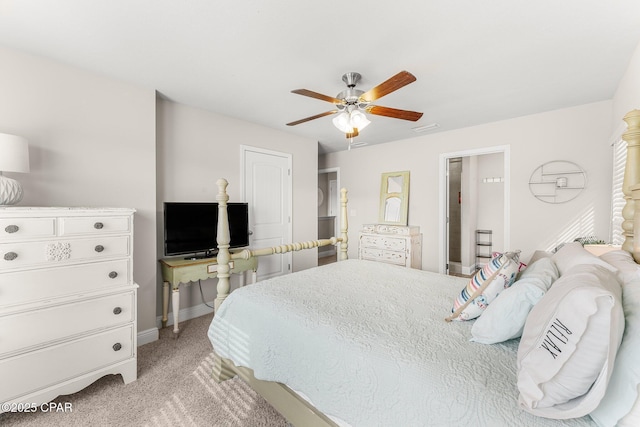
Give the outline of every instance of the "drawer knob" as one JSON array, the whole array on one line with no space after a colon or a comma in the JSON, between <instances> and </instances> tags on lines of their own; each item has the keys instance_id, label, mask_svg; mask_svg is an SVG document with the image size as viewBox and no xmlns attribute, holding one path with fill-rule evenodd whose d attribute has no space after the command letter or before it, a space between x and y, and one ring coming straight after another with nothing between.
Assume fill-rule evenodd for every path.
<instances>
[{"instance_id":1,"label":"drawer knob","mask_svg":"<svg viewBox=\"0 0 640 427\"><path fill-rule=\"evenodd\" d=\"M4 260L9 261L15 260L18 256L18 254L14 252L9 252L4 255Z\"/></svg>"},{"instance_id":2,"label":"drawer knob","mask_svg":"<svg viewBox=\"0 0 640 427\"><path fill-rule=\"evenodd\" d=\"M100 252L104 251L104 246L100 245L96 245L98 246L94 246L96 247L94 248L96 252L100 253Z\"/></svg>"},{"instance_id":3,"label":"drawer knob","mask_svg":"<svg viewBox=\"0 0 640 427\"><path fill-rule=\"evenodd\" d=\"M122 313L122 311L121 307L116 307L113 309L113 313L116 315L118 315Z\"/></svg>"},{"instance_id":4,"label":"drawer knob","mask_svg":"<svg viewBox=\"0 0 640 427\"><path fill-rule=\"evenodd\" d=\"M118 351L121 350L122 346L120 343L117 343L112 346L112 347L114 351Z\"/></svg>"},{"instance_id":5,"label":"drawer knob","mask_svg":"<svg viewBox=\"0 0 640 427\"><path fill-rule=\"evenodd\" d=\"M15 232L19 231L19 226L15 225L7 225L9 226L5 227L5 232L10 234L12 233L17 233Z\"/></svg>"},{"instance_id":6,"label":"drawer knob","mask_svg":"<svg viewBox=\"0 0 640 427\"><path fill-rule=\"evenodd\" d=\"M117 277L118 275L119 274L115 271L111 271L108 276L109 276L109 278L113 279Z\"/></svg>"},{"instance_id":7,"label":"drawer knob","mask_svg":"<svg viewBox=\"0 0 640 427\"><path fill-rule=\"evenodd\" d=\"M101 222L97 222L94 224L94 228L97 229L102 229L104 226L105 225Z\"/></svg>"}]
</instances>

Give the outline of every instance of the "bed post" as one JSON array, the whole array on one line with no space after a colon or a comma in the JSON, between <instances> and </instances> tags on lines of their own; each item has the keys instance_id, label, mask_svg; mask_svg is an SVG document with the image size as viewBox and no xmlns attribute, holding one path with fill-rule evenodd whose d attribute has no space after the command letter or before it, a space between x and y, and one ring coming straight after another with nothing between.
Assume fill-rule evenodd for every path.
<instances>
[{"instance_id":1,"label":"bed post","mask_svg":"<svg viewBox=\"0 0 640 427\"><path fill-rule=\"evenodd\" d=\"M632 199L634 204L634 208L636 213L640 213L640 184L636 184L630 188L632 195ZM633 249L631 253L635 261L640 264L640 238L637 239L633 238ZM640 236L640 215L636 215L633 222L633 230L634 236L637 234Z\"/></svg>"},{"instance_id":2,"label":"bed post","mask_svg":"<svg viewBox=\"0 0 640 427\"><path fill-rule=\"evenodd\" d=\"M341 190L341 222L340 220L341 228L341 240L339 250L338 261L342 261L347 259L348 257L347 253L348 249L348 223L347 202L348 202L347 195L347 191L344 187Z\"/></svg>"},{"instance_id":3,"label":"bed post","mask_svg":"<svg viewBox=\"0 0 640 427\"><path fill-rule=\"evenodd\" d=\"M627 154L623 184L623 190L625 201L625 205L622 212L623 219L622 228L625 238L622 249L632 253L636 253L634 248L638 245L634 241L634 218L636 211L631 189L635 185L640 183L640 110L635 109L627 113L623 119L627 124L627 130L622 135L622 139L627 142Z\"/></svg>"},{"instance_id":4,"label":"bed post","mask_svg":"<svg viewBox=\"0 0 640 427\"><path fill-rule=\"evenodd\" d=\"M217 288L217 296L214 302L214 312L217 312L219 307L222 303L229 293L230 287L229 276L230 278L230 254L229 250L230 236L227 209L227 204L229 197L226 191L229 182L222 178L217 180L218 192L216 199L218 203L217 245L218 250L217 259L217 277L218 281Z\"/></svg>"}]
</instances>

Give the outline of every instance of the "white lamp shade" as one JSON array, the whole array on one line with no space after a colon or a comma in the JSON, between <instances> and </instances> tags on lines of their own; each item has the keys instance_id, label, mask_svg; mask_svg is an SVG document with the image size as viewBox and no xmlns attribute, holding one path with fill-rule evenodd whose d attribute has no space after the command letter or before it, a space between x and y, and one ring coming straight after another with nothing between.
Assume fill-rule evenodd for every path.
<instances>
[{"instance_id":1,"label":"white lamp shade","mask_svg":"<svg viewBox=\"0 0 640 427\"><path fill-rule=\"evenodd\" d=\"M28 143L25 138L13 135L0 133L0 172L20 172L25 173L30 171Z\"/></svg>"},{"instance_id":2,"label":"white lamp shade","mask_svg":"<svg viewBox=\"0 0 640 427\"><path fill-rule=\"evenodd\" d=\"M344 112L335 117L332 121L334 126L344 133L350 133L354 131L350 123L350 118L349 113Z\"/></svg>"},{"instance_id":3,"label":"white lamp shade","mask_svg":"<svg viewBox=\"0 0 640 427\"><path fill-rule=\"evenodd\" d=\"M351 126L354 128L358 128L356 129L361 130L363 129L371 123L370 120L367 119L366 115L362 112L358 110L355 110L351 112Z\"/></svg>"},{"instance_id":4,"label":"white lamp shade","mask_svg":"<svg viewBox=\"0 0 640 427\"><path fill-rule=\"evenodd\" d=\"M371 123L363 112L356 109L348 112L344 112L340 114L332 120L335 127L345 134L353 133L355 129L362 130Z\"/></svg>"}]
</instances>

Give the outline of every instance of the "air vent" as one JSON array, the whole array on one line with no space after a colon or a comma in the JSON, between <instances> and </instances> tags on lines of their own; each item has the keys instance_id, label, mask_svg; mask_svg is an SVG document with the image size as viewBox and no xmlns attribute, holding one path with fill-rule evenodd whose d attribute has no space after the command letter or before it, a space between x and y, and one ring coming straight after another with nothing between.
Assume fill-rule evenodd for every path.
<instances>
[{"instance_id":1,"label":"air vent","mask_svg":"<svg viewBox=\"0 0 640 427\"><path fill-rule=\"evenodd\" d=\"M434 123L430 124L413 128L411 129L415 132L419 133L428 131L433 130L437 128L439 128L440 125L437 123Z\"/></svg>"},{"instance_id":2,"label":"air vent","mask_svg":"<svg viewBox=\"0 0 640 427\"><path fill-rule=\"evenodd\" d=\"M369 144L365 142L355 142L350 144L351 147L359 147L364 146Z\"/></svg>"}]
</instances>

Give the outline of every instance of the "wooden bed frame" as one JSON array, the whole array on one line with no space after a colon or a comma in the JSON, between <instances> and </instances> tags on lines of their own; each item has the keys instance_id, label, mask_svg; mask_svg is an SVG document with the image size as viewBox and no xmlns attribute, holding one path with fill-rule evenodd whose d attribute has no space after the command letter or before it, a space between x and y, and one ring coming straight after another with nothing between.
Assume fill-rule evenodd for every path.
<instances>
[{"instance_id":1,"label":"wooden bed frame","mask_svg":"<svg viewBox=\"0 0 640 427\"><path fill-rule=\"evenodd\" d=\"M231 360L219 356L214 352L214 378L218 383L237 376L243 379L291 423L296 426L325 427L338 427L334 422L284 384L260 380L255 378L251 369L236 366ZM232 255L229 251L229 235L226 206L229 198L226 192L227 181L221 178L217 183L219 191L217 198L219 205L218 238L218 296L215 301L215 311L229 294L229 263L234 260L299 250L316 247L340 244L339 261L347 259L348 238L347 233L347 204L346 189L341 191L341 237L285 245L255 250L246 250ZM625 203L622 227L625 240L621 248L632 254L636 262L640 264L640 238L634 240L634 234L640 235L640 110L631 110L624 118L628 128L621 137L628 143L623 188Z\"/></svg>"}]
</instances>

